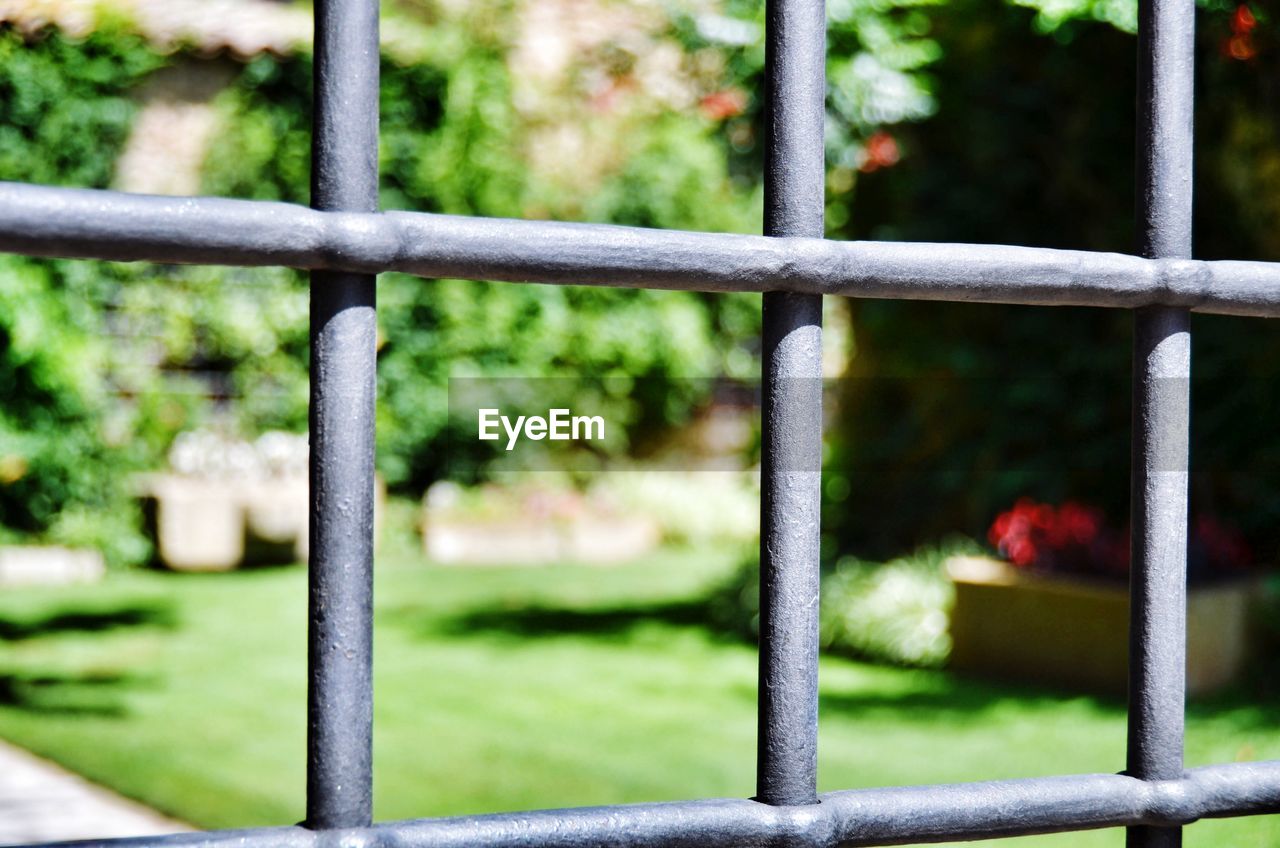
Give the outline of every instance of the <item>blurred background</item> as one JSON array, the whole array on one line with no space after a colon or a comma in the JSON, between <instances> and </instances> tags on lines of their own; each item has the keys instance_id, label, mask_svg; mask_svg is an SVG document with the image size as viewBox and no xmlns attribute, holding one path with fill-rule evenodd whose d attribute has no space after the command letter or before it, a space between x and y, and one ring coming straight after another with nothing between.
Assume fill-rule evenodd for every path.
<instances>
[{"instance_id":1,"label":"blurred background","mask_svg":"<svg viewBox=\"0 0 1280 848\"><path fill-rule=\"evenodd\" d=\"M439 281L380 275L375 813L378 819L753 793L754 778L759 296ZM64 767L0 783L1 841L297 822L304 814L307 279L297 271L0 258L0 703L1 771ZM1130 315L1109 310L826 300L821 789L1118 770L1124 762ZM756 0L387 0L383 7L381 156L383 208L754 234L761 226L763 3ZM1136 6L1133 0L828 0L827 228L829 238L988 242L1126 252L1131 250ZM308 202L311 67L309 6L269 0L0 0L0 179L57 185ZM1195 316L1188 765L1280 757L1278 587L1270 569L1280 551L1280 444L1270 412L1280 363L1280 333L1264 320ZM1204 0L1198 13L1196 251L1200 258L1280 259L1280 41L1267 4ZM527 384L536 400L587 406L610 421L609 438L513 467L474 441L474 406L449 402L460 381ZM1276 844L1280 823L1266 818L1195 824L1188 845ZM1012 840L1016 845L1121 845L1120 831ZM72 784L116 810L70 815Z\"/></svg>"}]
</instances>

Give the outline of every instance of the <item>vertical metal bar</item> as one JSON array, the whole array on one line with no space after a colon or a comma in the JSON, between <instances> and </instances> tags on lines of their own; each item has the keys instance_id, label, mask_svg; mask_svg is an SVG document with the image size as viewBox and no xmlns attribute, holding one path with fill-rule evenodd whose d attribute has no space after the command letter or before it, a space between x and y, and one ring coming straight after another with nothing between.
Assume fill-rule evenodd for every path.
<instances>
[{"instance_id":1,"label":"vertical metal bar","mask_svg":"<svg viewBox=\"0 0 1280 848\"><path fill-rule=\"evenodd\" d=\"M1139 310L1134 315L1132 506L1132 550L1128 751L1127 773L1149 781L1182 778L1185 697L1186 582L1190 349L1189 315L1186 310L1158 307ZM1191 256L1194 40L1194 0L1140 0L1138 103L1137 210L1140 254L1152 258L1187 258ZM1129 827L1126 843L1133 848L1170 848L1181 845L1181 827Z\"/></svg>"},{"instance_id":2,"label":"vertical metal bar","mask_svg":"<svg viewBox=\"0 0 1280 848\"><path fill-rule=\"evenodd\" d=\"M771 292L763 295L763 424L760 659L757 799L773 805L805 804L816 801L820 479L821 461L821 296ZM767 135L765 235L824 237L825 11L824 0L769 0L767 11L766 58Z\"/></svg>"},{"instance_id":3,"label":"vertical metal bar","mask_svg":"<svg viewBox=\"0 0 1280 848\"><path fill-rule=\"evenodd\" d=\"M313 828L368 826L372 812L372 565L373 541L375 356L376 333L375 276L315 271L311 279L311 468L307 826ZM374 212L378 207L379 36L377 0L317 0L315 7L315 111L312 148L312 205L319 210Z\"/></svg>"}]
</instances>

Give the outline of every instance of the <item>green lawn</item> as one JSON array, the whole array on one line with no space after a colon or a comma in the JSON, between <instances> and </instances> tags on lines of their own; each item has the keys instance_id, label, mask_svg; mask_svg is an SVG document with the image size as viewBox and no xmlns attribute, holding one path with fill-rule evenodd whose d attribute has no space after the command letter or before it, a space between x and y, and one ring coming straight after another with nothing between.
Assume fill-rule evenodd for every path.
<instances>
[{"instance_id":1,"label":"green lawn","mask_svg":"<svg viewBox=\"0 0 1280 848\"><path fill-rule=\"evenodd\" d=\"M755 656L751 647L718 636L698 623L697 596L733 564L727 552L671 552L628 567L444 568L423 565L403 549L380 559L377 581L375 793L377 819L528 808L752 794L754 765ZM0 598L0 735L178 817L209 827L293 823L303 815L306 573L290 568L205 576L137 572L114 574L102 585L64 590L6 591ZM829 658L822 665L821 785L825 789L1117 770L1123 765L1124 714L1120 704L956 680L946 674L882 668ZM1188 765L1280 756L1280 715L1272 705L1228 701L1193 708L1188 731ZM1280 817L1197 824L1188 830L1188 846L1278 844ZM1119 830L1016 840L1002 844L1048 846L1121 846Z\"/></svg>"}]
</instances>

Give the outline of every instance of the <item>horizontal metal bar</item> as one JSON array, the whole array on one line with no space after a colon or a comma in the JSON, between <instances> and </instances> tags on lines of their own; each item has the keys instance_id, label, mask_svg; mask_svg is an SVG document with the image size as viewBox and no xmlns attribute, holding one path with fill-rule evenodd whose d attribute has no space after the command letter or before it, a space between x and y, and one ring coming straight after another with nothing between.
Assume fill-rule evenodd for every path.
<instances>
[{"instance_id":1,"label":"horizontal metal bar","mask_svg":"<svg viewBox=\"0 0 1280 848\"><path fill-rule=\"evenodd\" d=\"M1140 824L1157 825L1187 824L1200 819L1280 812L1280 760L1210 766L1189 771L1182 780L1145 781L1121 775L1095 774L958 784L840 791L821 795L817 804L782 807L739 798L573 809L406 821L351 829L312 831L299 827L175 834L171 836L63 843L84 848L430 848L583 848L606 845L618 848L827 848L967 840Z\"/></svg>"},{"instance_id":2,"label":"horizontal metal bar","mask_svg":"<svg viewBox=\"0 0 1280 848\"><path fill-rule=\"evenodd\" d=\"M1151 259L1119 254L994 245L857 242L667 231L615 226L459 217L407 212L367 213L321 212L289 204L209 198L178 198L0 183L0 251L52 257L254 266L272 265L369 273L399 271L420 276L705 291L784 291L857 297L1132 308L1159 304L1212 313L1280 317L1280 263Z\"/></svg>"}]
</instances>

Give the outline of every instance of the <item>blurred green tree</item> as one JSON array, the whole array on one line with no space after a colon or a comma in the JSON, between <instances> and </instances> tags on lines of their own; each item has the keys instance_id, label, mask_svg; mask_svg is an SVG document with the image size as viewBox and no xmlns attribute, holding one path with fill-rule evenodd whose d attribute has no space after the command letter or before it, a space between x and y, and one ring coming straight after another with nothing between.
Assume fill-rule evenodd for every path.
<instances>
[{"instance_id":1,"label":"blurred green tree","mask_svg":"<svg viewBox=\"0 0 1280 848\"><path fill-rule=\"evenodd\" d=\"M0 261L0 392L6 400L0 407L0 540L33 535L66 544L98 546L112 563L136 562L147 557L149 547L139 531L138 514L119 486L119 477L133 465L137 455L112 443L104 426L108 404L104 369L106 345L101 304L111 297L120 267L99 263L44 262L4 255ZM135 37L110 28L79 43L52 32L33 45L9 29L0 29L0 177L53 184L106 187L135 110L126 92L164 61Z\"/></svg>"},{"instance_id":2,"label":"blurred green tree","mask_svg":"<svg viewBox=\"0 0 1280 848\"><path fill-rule=\"evenodd\" d=\"M751 231L759 215L755 187L732 181L714 121L697 111L679 111L652 90L698 83L676 66L658 83L642 81L635 66L643 56L620 56L617 45L603 45L561 74L520 91L511 68L518 60L510 29L464 17L436 20L436 44L409 65L387 58L382 67L382 157L384 207L483 216L570 218L669 228ZM429 281L389 273L380 279L379 468L392 486L415 492L446 471L464 476L483 473L465 439L446 441L450 426L447 389L449 377L574 377L590 385L625 376L663 396L638 398L599 394L611 417L629 432L621 449L634 448L650 429L677 424L689 416L708 384L674 377L749 376L758 320L751 296L710 297L699 293ZM306 55L283 61L262 56L246 67L223 102L227 129L211 150L204 184L209 193L306 202L311 63ZM203 304L190 314L206 349L223 344L223 364L234 376L245 428L300 427L305 423L305 310L286 310L292 319L265 332L276 341L267 356L225 342L236 323L217 324L229 312L212 279L188 292ZM255 298L294 298L306 292L302 275L286 273L253 288ZM664 47L656 24L649 41L633 49ZM590 106L616 88L620 103ZM155 297L170 303L176 292L167 284ZM600 77L584 88L578 78L592 71ZM254 397L283 399L269 405Z\"/></svg>"}]
</instances>

